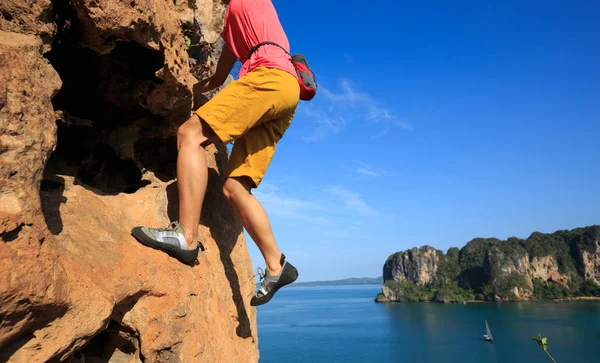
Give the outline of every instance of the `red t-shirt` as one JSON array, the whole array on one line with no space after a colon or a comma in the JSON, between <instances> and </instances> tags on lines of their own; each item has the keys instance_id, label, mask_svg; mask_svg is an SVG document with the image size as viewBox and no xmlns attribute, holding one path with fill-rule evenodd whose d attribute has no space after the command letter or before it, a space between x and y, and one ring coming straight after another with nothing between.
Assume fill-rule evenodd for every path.
<instances>
[{"instance_id":1,"label":"red t-shirt","mask_svg":"<svg viewBox=\"0 0 600 363\"><path fill-rule=\"evenodd\" d=\"M263 45L254 52L250 60L247 59L252 47L262 42L269 41L280 45L289 52L290 46L286 35L281 25L277 14L271 0L231 0L226 11L223 31L221 35L225 43L243 64L239 74L240 78L249 72L259 67L266 67L284 70L295 76L296 72L289 55L282 49L274 45Z\"/></svg>"}]
</instances>

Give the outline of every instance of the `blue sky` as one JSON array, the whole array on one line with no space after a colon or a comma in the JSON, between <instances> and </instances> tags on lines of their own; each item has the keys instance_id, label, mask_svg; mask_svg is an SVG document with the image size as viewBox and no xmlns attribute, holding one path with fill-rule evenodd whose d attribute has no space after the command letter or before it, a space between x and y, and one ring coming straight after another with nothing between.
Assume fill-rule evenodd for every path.
<instances>
[{"instance_id":1,"label":"blue sky","mask_svg":"<svg viewBox=\"0 0 600 363\"><path fill-rule=\"evenodd\" d=\"M599 1L506 1L342 2L307 0L301 2L275 1L275 5L294 52L305 54L318 79L320 87L316 99L300 104L295 120L280 143L264 181L255 193L269 214L280 248L300 270L300 281L381 275L383 262L393 252L427 244L444 250L452 246L461 247L474 237L527 237L533 231L549 232L600 223L600 42ZM255 268L265 263L250 238L248 244Z\"/></svg>"}]
</instances>

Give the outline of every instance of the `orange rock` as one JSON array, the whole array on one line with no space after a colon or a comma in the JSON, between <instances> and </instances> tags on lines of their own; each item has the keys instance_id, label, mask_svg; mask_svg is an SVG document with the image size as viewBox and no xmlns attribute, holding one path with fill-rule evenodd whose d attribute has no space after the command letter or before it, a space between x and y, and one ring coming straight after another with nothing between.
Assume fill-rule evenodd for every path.
<instances>
[{"instance_id":1,"label":"orange rock","mask_svg":"<svg viewBox=\"0 0 600 363\"><path fill-rule=\"evenodd\" d=\"M255 286L241 225L222 196L222 174L228 157L225 147L208 147L209 182L200 229L206 250L201 253L197 266L188 267L161 252L144 247L129 235L135 225L163 226L177 218L177 192L174 169L175 147L174 131L192 110L191 86L195 80L190 73L179 19L170 1L73 0L71 8L66 1L56 1L55 14L49 1L7 1L0 4L0 125L0 307L0 361L21 362L42 362L50 360L88 361L92 358L128 362L258 361L255 310L248 304Z\"/></svg>"}]
</instances>

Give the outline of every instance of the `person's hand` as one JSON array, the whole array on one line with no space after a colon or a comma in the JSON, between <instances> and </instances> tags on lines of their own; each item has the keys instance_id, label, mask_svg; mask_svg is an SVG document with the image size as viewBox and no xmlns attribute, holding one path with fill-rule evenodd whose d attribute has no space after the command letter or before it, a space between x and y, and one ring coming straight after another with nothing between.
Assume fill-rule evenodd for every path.
<instances>
[{"instance_id":1,"label":"person's hand","mask_svg":"<svg viewBox=\"0 0 600 363\"><path fill-rule=\"evenodd\" d=\"M193 92L194 96L204 93L210 90L208 86L212 83L211 80L212 76L211 78L204 79L194 84L193 88Z\"/></svg>"},{"instance_id":2,"label":"person's hand","mask_svg":"<svg viewBox=\"0 0 600 363\"><path fill-rule=\"evenodd\" d=\"M194 85L193 104L194 111L200 107L210 100L209 99L204 93L205 92L200 92L199 88L197 93L196 89L196 85Z\"/></svg>"}]
</instances>

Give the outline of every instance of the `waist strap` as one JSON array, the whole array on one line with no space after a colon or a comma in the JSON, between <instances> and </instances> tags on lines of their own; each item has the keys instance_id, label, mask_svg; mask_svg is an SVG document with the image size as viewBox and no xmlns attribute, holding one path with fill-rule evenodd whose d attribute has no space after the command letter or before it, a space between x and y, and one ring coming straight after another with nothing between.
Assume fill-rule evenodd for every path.
<instances>
[{"instance_id":1,"label":"waist strap","mask_svg":"<svg viewBox=\"0 0 600 363\"><path fill-rule=\"evenodd\" d=\"M280 48L289 55L289 52L282 46L276 43L268 41L264 41L266 42L262 42L252 47L248 56L248 59L250 59L253 53L259 48L264 45L272 45L276 46Z\"/></svg>"}]
</instances>

